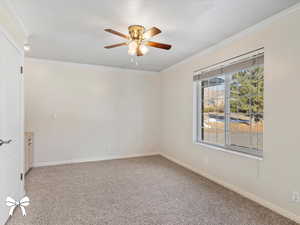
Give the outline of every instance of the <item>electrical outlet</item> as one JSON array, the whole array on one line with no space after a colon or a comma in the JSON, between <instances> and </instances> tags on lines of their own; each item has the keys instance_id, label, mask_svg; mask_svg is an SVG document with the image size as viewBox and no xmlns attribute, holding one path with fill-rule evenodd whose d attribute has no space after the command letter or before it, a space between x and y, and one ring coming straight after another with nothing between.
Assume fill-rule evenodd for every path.
<instances>
[{"instance_id":1,"label":"electrical outlet","mask_svg":"<svg viewBox=\"0 0 300 225\"><path fill-rule=\"evenodd\" d=\"M299 203L300 201L300 193L295 191L295 192L292 193L292 201L295 202Z\"/></svg>"}]
</instances>

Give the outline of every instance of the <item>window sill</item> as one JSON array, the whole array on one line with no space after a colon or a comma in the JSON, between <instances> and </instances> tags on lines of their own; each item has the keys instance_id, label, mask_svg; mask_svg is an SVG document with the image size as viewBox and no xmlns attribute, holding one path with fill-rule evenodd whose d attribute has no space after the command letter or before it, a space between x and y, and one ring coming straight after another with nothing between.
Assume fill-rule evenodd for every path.
<instances>
[{"instance_id":1,"label":"window sill","mask_svg":"<svg viewBox=\"0 0 300 225\"><path fill-rule=\"evenodd\" d=\"M207 148L220 151L229 153L240 156L252 159L259 160L263 160L263 157L261 156L256 156L245 153L240 152L228 149L222 148L223 147L214 146L212 145L199 142L194 142L194 144L204 146L202 147L207 147Z\"/></svg>"}]
</instances>

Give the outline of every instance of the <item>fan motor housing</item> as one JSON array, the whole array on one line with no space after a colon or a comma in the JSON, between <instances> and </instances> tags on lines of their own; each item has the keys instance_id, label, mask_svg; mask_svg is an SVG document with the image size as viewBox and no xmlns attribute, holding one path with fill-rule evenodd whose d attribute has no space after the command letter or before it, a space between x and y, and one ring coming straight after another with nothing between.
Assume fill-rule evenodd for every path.
<instances>
[{"instance_id":1,"label":"fan motor housing","mask_svg":"<svg viewBox=\"0 0 300 225\"><path fill-rule=\"evenodd\" d=\"M145 32L145 27L140 25L132 25L128 27L129 33L132 40L137 40L142 41L144 32Z\"/></svg>"}]
</instances>

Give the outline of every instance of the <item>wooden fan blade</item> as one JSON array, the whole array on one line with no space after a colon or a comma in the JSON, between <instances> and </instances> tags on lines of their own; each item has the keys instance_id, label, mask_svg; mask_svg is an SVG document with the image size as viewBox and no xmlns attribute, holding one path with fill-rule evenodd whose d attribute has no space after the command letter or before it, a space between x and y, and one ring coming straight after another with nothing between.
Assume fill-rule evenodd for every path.
<instances>
[{"instance_id":1,"label":"wooden fan blade","mask_svg":"<svg viewBox=\"0 0 300 225\"><path fill-rule=\"evenodd\" d=\"M146 41L146 45L150 46L151 47L159 48L167 50L169 50L172 46L170 45L156 42L148 41L147 43Z\"/></svg>"},{"instance_id":2,"label":"wooden fan blade","mask_svg":"<svg viewBox=\"0 0 300 225\"><path fill-rule=\"evenodd\" d=\"M118 47L121 46L125 46L128 44L125 42L121 43L108 46L103 47L107 49Z\"/></svg>"},{"instance_id":3,"label":"wooden fan blade","mask_svg":"<svg viewBox=\"0 0 300 225\"><path fill-rule=\"evenodd\" d=\"M145 32L143 35L144 39L148 39L162 32L161 31L161 30L155 27L153 27L151 28L146 31Z\"/></svg>"},{"instance_id":4,"label":"wooden fan blade","mask_svg":"<svg viewBox=\"0 0 300 225\"><path fill-rule=\"evenodd\" d=\"M117 35L126 39L129 39L129 36L126 35L112 29L104 29L105 31L113 34Z\"/></svg>"}]
</instances>

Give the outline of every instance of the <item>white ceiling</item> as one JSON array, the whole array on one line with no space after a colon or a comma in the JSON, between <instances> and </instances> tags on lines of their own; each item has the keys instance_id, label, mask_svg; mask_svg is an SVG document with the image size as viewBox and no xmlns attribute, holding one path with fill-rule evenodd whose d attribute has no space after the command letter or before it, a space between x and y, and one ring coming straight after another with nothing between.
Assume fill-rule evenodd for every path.
<instances>
[{"instance_id":1,"label":"white ceiling","mask_svg":"<svg viewBox=\"0 0 300 225\"><path fill-rule=\"evenodd\" d=\"M205 49L250 26L255 24L272 15L299 2L299 0L11 0L17 13L25 25L30 36L29 40L32 50L26 54L31 57L91 64L111 66L126 68L158 71L162 70L201 50ZM151 40L172 44L173 48L169 51L151 48L147 55L138 58L139 62L138 66L131 62L125 46L108 50L102 46L123 42L122 38L102 31L106 28L111 28L127 34L127 27L132 24L140 24L148 28L155 26L161 29L162 33Z\"/></svg>"}]
</instances>

